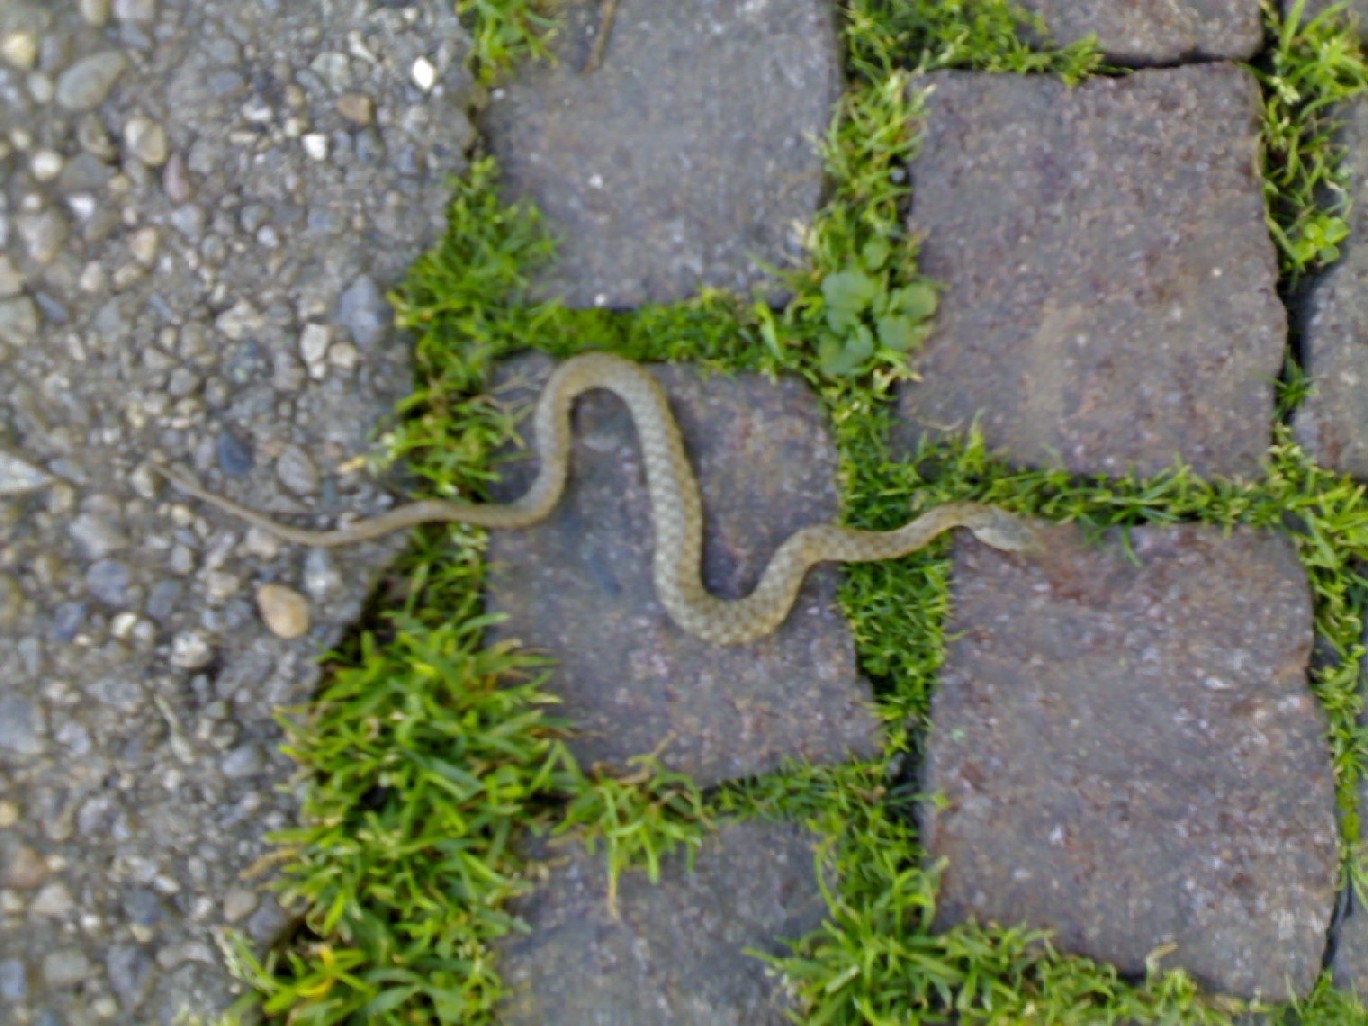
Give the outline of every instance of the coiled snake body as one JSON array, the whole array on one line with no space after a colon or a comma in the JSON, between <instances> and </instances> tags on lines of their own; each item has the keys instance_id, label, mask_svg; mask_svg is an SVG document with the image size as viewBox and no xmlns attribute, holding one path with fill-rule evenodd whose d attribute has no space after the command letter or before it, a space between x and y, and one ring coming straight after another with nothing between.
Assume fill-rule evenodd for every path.
<instances>
[{"instance_id":1,"label":"coiled snake body","mask_svg":"<svg viewBox=\"0 0 1368 1026\"><path fill-rule=\"evenodd\" d=\"M1016 516L991 506L956 502L932 509L896 531L862 531L829 524L801 529L781 543L751 595L735 600L720 599L705 590L700 574L704 517L699 489L665 394L651 374L635 363L604 353L586 353L562 362L554 371L538 401L533 421L540 462L538 475L525 495L509 504L475 504L438 500L418 501L340 529L316 531L293 528L207 490L172 468L157 467L177 488L288 541L311 547L330 547L356 543L427 522L459 522L495 529L524 528L546 518L564 491L570 455L570 408L576 396L593 389L606 389L626 402L637 429L645 466L655 532L654 577L658 596L672 619L687 632L717 645L752 641L774 631L788 615L808 569L821 561L866 562L900 557L920 548L945 531L964 526L985 544L1011 552L1036 548L1036 534Z\"/></svg>"}]
</instances>

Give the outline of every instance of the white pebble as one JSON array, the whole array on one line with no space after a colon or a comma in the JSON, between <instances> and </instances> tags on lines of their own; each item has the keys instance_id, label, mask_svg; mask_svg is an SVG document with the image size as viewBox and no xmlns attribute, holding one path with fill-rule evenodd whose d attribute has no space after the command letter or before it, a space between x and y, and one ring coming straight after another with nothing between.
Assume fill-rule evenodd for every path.
<instances>
[{"instance_id":1,"label":"white pebble","mask_svg":"<svg viewBox=\"0 0 1368 1026\"><path fill-rule=\"evenodd\" d=\"M330 330L326 325L310 323L305 326L300 336L300 348L301 356L306 363L311 365L321 362L327 356L330 340Z\"/></svg>"},{"instance_id":2,"label":"white pebble","mask_svg":"<svg viewBox=\"0 0 1368 1026\"><path fill-rule=\"evenodd\" d=\"M109 19L109 0L80 0L79 7L81 15L88 24L94 27L103 27Z\"/></svg>"},{"instance_id":3,"label":"white pebble","mask_svg":"<svg viewBox=\"0 0 1368 1026\"><path fill-rule=\"evenodd\" d=\"M356 346L349 342L344 341L332 346L328 354L329 362L343 371L349 371L355 367L359 361L360 353Z\"/></svg>"},{"instance_id":4,"label":"white pebble","mask_svg":"<svg viewBox=\"0 0 1368 1026\"><path fill-rule=\"evenodd\" d=\"M37 54L37 41L31 34L24 32L13 32L4 37L0 42L0 53L8 63L17 68L24 69L30 68L34 65Z\"/></svg>"},{"instance_id":5,"label":"white pebble","mask_svg":"<svg viewBox=\"0 0 1368 1026\"><path fill-rule=\"evenodd\" d=\"M436 70L432 63L424 57L419 57L413 63L411 72L414 83L425 92L432 88L436 80Z\"/></svg>"},{"instance_id":6,"label":"white pebble","mask_svg":"<svg viewBox=\"0 0 1368 1026\"><path fill-rule=\"evenodd\" d=\"M312 159L320 162L327 159L328 148L326 136L318 133L311 133L302 137L302 141L306 154Z\"/></svg>"},{"instance_id":7,"label":"white pebble","mask_svg":"<svg viewBox=\"0 0 1368 1026\"><path fill-rule=\"evenodd\" d=\"M133 633L139 621L137 613L126 611L116 615L111 622L111 632L116 639L127 640Z\"/></svg>"},{"instance_id":8,"label":"white pebble","mask_svg":"<svg viewBox=\"0 0 1368 1026\"><path fill-rule=\"evenodd\" d=\"M81 290L88 293L92 293L102 291L104 287L105 275L103 267L100 263L92 261L83 269L78 284Z\"/></svg>"},{"instance_id":9,"label":"white pebble","mask_svg":"<svg viewBox=\"0 0 1368 1026\"><path fill-rule=\"evenodd\" d=\"M150 267L154 260L157 252L158 238L156 229L150 226L137 230L130 238L130 251L134 257L140 264Z\"/></svg>"},{"instance_id":10,"label":"white pebble","mask_svg":"<svg viewBox=\"0 0 1368 1026\"><path fill-rule=\"evenodd\" d=\"M28 90L31 97L37 104L44 105L50 103L55 95L55 84L51 77L40 72L32 72L28 77L27 82Z\"/></svg>"},{"instance_id":11,"label":"white pebble","mask_svg":"<svg viewBox=\"0 0 1368 1026\"><path fill-rule=\"evenodd\" d=\"M97 203L94 197L85 193L71 194L67 199L68 206L71 211L79 220L84 221L94 214L97 208Z\"/></svg>"},{"instance_id":12,"label":"white pebble","mask_svg":"<svg viewBox=\"0 0 1368 1026\"><path fill-rule=\"evenodd\" d=\"M41 181L46 182L54 179L61 173L64 163L62 156L55 151L48 149L40 149L33 154L30 161L30 167L34 177Z\"/></svg>"},{"instance_id":13,"label":"white pebble","mask_svg":"<svg viewBox=\"0 0 1368 1026\"><path fill-rule=\"evenodd\" d=\"M200 669L212 662L215 653L203 631L191 630L177 635L173 640L170 655L170 661L173 666L183 669Z\"/></svg>"},{"instance_id":14,"label":"white pebble","mask_svg":"<svg viewBox=\"0 0 1368 1026\"><path fill-rule=\"evenodd\" d=\"M143 163L152 166L159 166L165 163L169 155L169 148L165 132L161 125L150 118L143 116L134 116L125 123L123 136L126 148Z\"/></svg>"}]
</instances>

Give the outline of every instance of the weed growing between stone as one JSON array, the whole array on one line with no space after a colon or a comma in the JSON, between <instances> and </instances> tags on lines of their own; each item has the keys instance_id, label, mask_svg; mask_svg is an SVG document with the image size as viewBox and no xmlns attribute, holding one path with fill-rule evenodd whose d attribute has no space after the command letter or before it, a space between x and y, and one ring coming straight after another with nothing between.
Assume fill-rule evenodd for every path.
<instances>
[{"instance_id":1,"label":"weed growing between stone","mask_svg":"<svg viewBox=\"0 0 1368 1026\"><path fill-rule=\"evenodd\" d=\"M481 81L488 84L499 78L519 62L529 59L545 59L550 55L549 46L558 24L554 10L555 0L455 0L455 7L464 24L470 28L472 46L467 63Z\"/></svg>"},{"instance_id":2,"label":"weed growing between stone","mask_svg":"<svg viewBox=\"0 0 1368 1026\"><path fill-rule=\"evenodd\" d=\"M1266 27L1266 47L1251 67L1264 92L1262 166L1270 232L1277 244L1285 284L1292 285L1306 273L1334 262L1339 257L1338 245L1349 235L1347 175L1340 163L1341 153L1333 138L1338 123L1340 104L1368 88L1368 68L1357 42L1357 31L1340 3L1311 19L1305 16L1306 0L1295 0L1282 17L1274 0L1260 0Z\"/></svg>"},{"instance_id":3,"label":"weed growing between stone","mask_svg":"<svg viewBox=\"0 0 1368 1026\"><path fill-rule=\"evenodd\" d=\"M1120 980L1112 967L1055 952L1038 933L964 926L933 936L937 867L926 867L909 812L915 796L896 783L916 749L943 654L950 566L943 543L896 563L850 567L841 597L891 738L883 757L871 764L791 768L707 794L649 759L620 777L590 777L566 753L543 666L508 647L482 648L482 533L460 527L421 531L367 632L332 657L319 703L285 720L306 789L304 825L280 836L284 891L305 914L297 935L264 962L230 938L230 964L253 991L242 1003L288 1023L490 1024L502 988L489 944L514 924L503 908L527 884L516 841L524 830L579 836L605 853L612 873L654 868L671 847L695 848L716 819L758 815L807 822L827 839L829 921L772 964L792 982L807 1026L944 1022L952 1014L964 1023L1230 1023L1240 1004L1200 993L1188 976L1153 965L1144 980ZM479 160L455 190L447 239L417 263L395 298L400 323L416 336L417 385L385 437L385 461L402 459L424 493L483 498L495 449L515 435L515 418L483 391L493 359L529 345L557 355L604 348L642 360L684 360L721 372L799 373L820 392L840 449L848 523L889 528L942 501L972 499L1097 530L1180 521L1249 525L1291 534L1312 582L1323 658L1312 684L1327 712L1348 850L1358 833L1354 796L1366 756L1357 684L1365 589L1358 561L1368 559L1368 504L1360 487L1311 464L1279 426L1266 479L1249 485L1198 481L1180 467L1152 479L1082 480L1059 472L1012 470L976 441L926 446L907 464L888 459L889 392L928 310L905 225L906 165L915 145L916 74L940 67L1059 72L1076 80L1101 66L1088 46L1041 54L1020 43L1021 18L1002 0L852 0L842 5L852 87L825 142L833 194L808 231L812 266L790 276L795 298L782 312L719 294L624 315L530 302L526 274L554 252L534 210L499 203L495 165ZM486 19L476 37L489 67L534 47L522 33L536 4L487 2L461 4ZM1368 1013L1324 980L1300 1006L1277 1009L1313 1026L1368 1022ZM1298 44L1294 29L1275 73L1284 84L1326 81L1304 67L1327 51ZM1323 136L1290 134L1300 165L1329 168ZM1315 211L1279 221L1285 240L1314 240ZM1293 121L1308 109L1295 100L1269 119Z\"/></svg>"}]
</instances>

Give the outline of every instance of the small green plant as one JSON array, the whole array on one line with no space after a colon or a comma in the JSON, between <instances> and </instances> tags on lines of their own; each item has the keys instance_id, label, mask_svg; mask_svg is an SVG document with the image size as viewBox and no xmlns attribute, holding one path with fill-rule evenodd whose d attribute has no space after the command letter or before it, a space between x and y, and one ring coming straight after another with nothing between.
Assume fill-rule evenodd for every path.
<instances>
[{"instance_id":1,"label":"small green plant","mask_svg":"<svg viewBox=\"0 0 1368 1026\"><path fill-rule=\"evenodd\" d=\"M868 361L878 355L889 361L903 358L923 339L928 330L928 321L937 308L937 293L928 283L917 281L894 288L889 260L892 250L887 240L875 237L866 242L857 259L847 264L845 269L825 276L820 283L828 332L819 338L819 365L823 373L833 376L850 375L866 371Z\"/></svg>"},{"instance_id":2,"label":"small green plant","mask_svg":"<svg viewBox=\"0 0 1368 1026\"><path fill-rule=\"evenodd\" d=\"M555 0L456 0L456 9L472 33L472 47L467 60L481 82L491 83L520 61L531 59L549 59L550 45L558 25L553 9Z\"/></svg>"},{"instance_id":3,"label":"small green plant","mask_svg":"<svg viewBox=\"0 0 1368 1026\"><path fill-rule=\"evenodd\" d=\"M301 826L273 836L287 859L280 885L284 907L304 909L301 930L283 950L260 961L238 942L233 965L267 1015L316 1024L485 1024L502 990L487 950L492 941L517 926L502 906L528 889L514 842L518 830L547 823L550 810L574 787L578 772L560 740L561 727L544 714L554 699L543 691L543 664L507 646L482 644L486 620L467 606L451 624L430 625L412 616L396 615L388 643L363 634L353 665L335 667L315 707L284 721L293 740L289 752L310 775Z\"/></svg>"},{"instance_id":4,"label":"small green plant","mask_svg":"<svg viewBox=\"0 0 1368 1026\"><path fill-rule=\"evenodd\" d=\"M812 267L789 276L795 297L781 317L785 332L795 344L816 352L818 371L827 377L868 378L872 371L890 379L907 376L907 360L925 336L936 305L936 292L916 271L917 245L906 226L910 193L909 166L913 160L923 111L920 89L928 72L961 67L994 72L1053 72L1074 83L1102 67L1091 39L1061 49L1027 44L1027 33L1047 39L1042 22L1006 0L914 0L849 0L843 6L843 35L851 84L840 101L822 146L833 194L805 234Z\"/></svg>"},{"instance_id":5,"label":"small green plant","mask_svg":"<svg viewBox=\"0 0 1368 1026\"><path fill-rule=\"evenodd\" d=\"M1265 101L1262 118L1262 165L1269 229L1278 248L1283 277L1290 286L1308 272L1336 260L1348 230L1349 197L1341 147L1333 140L1345 102L1368 87L1368 66L1358 44L1356 27L1342 2L1309 19L1305 17L1306 0L1295 0L1283 14L1274 0L1261 0L1270 45L1251 68L1263 87Z\"/></svg>"},{"instance_id":6,"label":"small green plant","mask_svg":"<svg viewBox=\"0 0 1368 1026\"><path fill-rule=\"evenodd\" d=\"M573 831L583 840L591 855L600 843L605 847L609 874L608 903L612 916L617 917L617 884L623 871L636 867L644 868L652 884L658 881L662 856L681 847L687 852L687 864L692 869L694 856L713 825L698 785L687 775L669 771L654 754L635 757L627 761L637 769L625 776L604 768L597 770L569 802L557 832Z\"/></svg>"}]
</instances>

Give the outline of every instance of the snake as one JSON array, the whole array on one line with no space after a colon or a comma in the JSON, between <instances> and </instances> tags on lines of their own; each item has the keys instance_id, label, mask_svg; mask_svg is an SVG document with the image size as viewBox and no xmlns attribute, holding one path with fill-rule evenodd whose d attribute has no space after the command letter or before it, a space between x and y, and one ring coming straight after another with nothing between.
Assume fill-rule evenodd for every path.
<instances>
[{"instance_id":1,"label":"snake","mask_svg":"<svg viewBox=\"0 0 1368 1026\"><path fill-rule=\"evenodd\" d=\"M569 414L576 397L596 389L607 390L625 403L634 422L642 454L655 537L653 575L657 596L671 619L685 632L712 644L731 645L757 640L777 630L791 611L808 570L822 562L859 563L900 558L926 546L936 537L955 528L967 529L982 543L1005 552L1028 552L1041 547L1035 530L1023 519L996 506L955 501L934 507L896 530L861 530L830 523L798 529L779 545L750 595L728 600L709 593L702 582L703 502L685 445L663 388L644 366L608 353L588 351L558 363L538 399L532 420L540 467L534 480L523 496L509 503L469 503L452 500L419 500L334 530L310 530L293 527L206 489L178 469L158 462L153 468L180 490L294 545L332 547L360 543L424 523L460 523L491 529L524 529L546 519L561 497L568 479L572 434Z\"/></svg>"}]
</instances>

